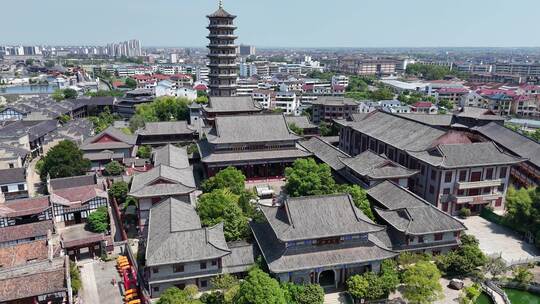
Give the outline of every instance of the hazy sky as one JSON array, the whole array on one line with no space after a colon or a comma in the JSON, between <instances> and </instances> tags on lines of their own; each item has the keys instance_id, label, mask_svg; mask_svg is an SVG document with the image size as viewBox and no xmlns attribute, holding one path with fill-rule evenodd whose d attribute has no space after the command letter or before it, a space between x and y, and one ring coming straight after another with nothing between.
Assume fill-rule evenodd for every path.
<instances>
[{"instance_id":1,"label":"hazy sky","mask_svg":"<svg viewBox=\"0 0 540 304\"><path fill-rule=\"evenodd\" d=\"M257 46L304 47L356 47L489 46L540 46L540 0L304 0L224 0L225 9L238 16L236 23L238 27L239 43L253 44ZM1 29L0 44L102 44L136 38L142 41L143 46L206 46L206 15L217 9L217 0L1 0Z\"/></svg>"}]
</instances>

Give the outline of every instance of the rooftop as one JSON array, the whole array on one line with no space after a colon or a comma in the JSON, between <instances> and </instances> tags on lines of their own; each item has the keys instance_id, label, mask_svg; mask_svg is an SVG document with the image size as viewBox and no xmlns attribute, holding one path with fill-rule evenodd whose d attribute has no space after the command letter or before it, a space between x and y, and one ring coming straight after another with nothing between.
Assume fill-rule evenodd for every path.
<instances>
[{"instance_id":1,"label":"rooftop","mask_svg":"<svg viewBox=\"0 0 540 304\"><path fill-rule=\"evenodd\" d=\"M346 194L336 194L334 195L312 196L308 197L288 198L282 206L277 207L259 206L279 240L285 242L289 241L314 239L328 237L332 237L364 233L379 231L385 228L375 224L356 207L351 197Z\"/></svg>"},{"instance_id":2,"label":"rooftop","mask_svg":"<svg viewBox=\"0 0 540 304\"><path fill-rule=\"evenodd\" d=\"M17 183L26 182L26 169L24 168L13 168L9 169L1 169L0 172L0 185L10 184L13 183Z\"/></svg>"},{"instance_id":3,"label":"rooftop","mask_svg":"<svg viewBox=\"0 0 540 304\"><path fill-rule=\"evenodd\" d=\"M217 97L211 96L209 100L208 106L204 108L205 111L211 113L232 113L259 112L263 109L258 103L253 100L251 96L245 96L223 97Z\"/></svg>"},{"instance_id":4,"label":"rooftop","mask_svg":"<svg viewBox=\"0 0 540 304\"><path fill-rule=\"evenodd\" d=\"M184 134L191 134L196 131L191 129L186 121L170 121L168 122L150 122L146 123L144 128L138 131L137 134L141 136L161 135Z\"/></svg>"},{"instance_id":5,"label":"rooftop","mask_svg":"<svg viewBox=\"0 0 540 304\"><path fill-rule=\"evenodd\" d=\"M299 145L315 155L319 159L330 166L332 169L337 171L343 169L344 165L340 158L350 157L349 155L319 137L312 137L308 140L300 141Z\"/></svg>"},{"instance_id":6,"label":"rooftop","mask_svg":"<svg viewBox=\"0 0 540 304\"><path fill-rule=\"evenodd\" d=\"M136 197L144 197L161 196L177 194L186 194L194 191L196 187L192 169L191 167L180 169L175 168L164 165L160 165L148 171L134 176L131 185L129 195Z\"/></svg>"},{"instance_id":7,"label":"rooftop","mask_svg":"<svg viewBox=\"0 0 540 304\"><path fill-rule=\"evenodd\" d=\"M341 162L346 166L361 176L365 176L372 179L381 179L405 177L409 177L417 173L418 171L408 169L383 156L377 154L368 150L359 154L354 157L340 158Z\"/></svg>"},{"instance_id":8,"label":"rooftop","mask_svg":"<svg viewBox=\"0 0 540 304\"><path fill-rule=\"evenodd\" d=\"M0 217L8 217L10 218L15 217L19 217L29 215L38 214L46 210L50 207L49 200L49 196L43 196L41 197L29 198L14 200L7 201L4 203L0 204Z\"/></svg>"}]
</instances>

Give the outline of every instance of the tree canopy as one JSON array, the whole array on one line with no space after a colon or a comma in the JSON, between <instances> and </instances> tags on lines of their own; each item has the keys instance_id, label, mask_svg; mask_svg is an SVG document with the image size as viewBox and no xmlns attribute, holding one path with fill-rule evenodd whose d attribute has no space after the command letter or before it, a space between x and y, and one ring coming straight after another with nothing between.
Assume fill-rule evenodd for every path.
<instances>
[{"instance_id":1,"label":"tree canopy","mask_svg":"<svg viewBox=\"0 0 540 304\"><path fill-rule=\"evenodd\" d=\"M461 238L462 244L459 248L444 255L441 255L436 258L436 263L440 270L449 275L472 275L476 274L481 266L485 265L487 258L480 249L478 241L473 235L462 235Z\"/></svg>"},{"instance_id":2,"label":"tree canopy","mask_svg":"<svg viewBox=\"0 0 540 304\"><path fill-rule=\"evenodd\" d=\"M156 303L159 304L199 304L202 302L194 298L194 297L191 291L186 289L182 290L176 287L170 287L164 291L161 295L159 299Z\"/></svg>"},{"instance_id":3,"label":"tree canopy","mask_svg":"<svg viewBox=\"0 0 540 304\"><path fill-rule=\"evenodd\" d=\"M257 268L255 268L250 271L248 275L241 284L239 291L235 300L235 304L286 304L285 295L276 279L271 278L268 274Z\"/></svg>"},{"instance_id":4,"label":"tree canopy","mask_svg":"<svg viewBox=\"0 0 540 304\"><path fill-rule=\"evenodd\" d=\"M442 287L439 281L441 277L441 274L435 265L427 261L420 261L415 264L407 266L402 275L402 281L404 285L402 294L410 303L421 304L426 304L434 302L442 297Z\"/></svg>"},{"instance_id":5,"label":"tree canopy","mask_svg":"<svg viewBox=\"0 0 540 304\"><path fill-rule=\"evenodd\" d=\"M105 169L104 169L106 174L110 176L115 176L122 175L122 174L124 171L124 166L117 161L115 160L114 160L105 165Z\"/></svg>"},{"instance_id":6,"label":"tree canopy","mask_svg":"<svg viewBox=\"0 0 540 304\"><path fill-rule=\"evenodd\" d=\"M245 189L245 177L241 171L233 167L228 167L220 171L214 176L204 181L201 185L203 192L207 193L217 189L223 189L228 188L233 194L240 195Z\"/></svg>"},{"instance_id":7,"label":"tree canopy","mask_svg":"<svg viewBox=\"0 0 540 304\"><path fill-rule=\"evenodd\" d=\"M330 194L335 192L336 184L332 176L331 170L329 166L325 164L317 164L314 159L310 158L306 159L296 159L292 166L285 169L286 180L287 180L285 187L289 195L293 197Z\"/></svg>"},{"instance_id":8,"label":"tree canopy","mask_svg":"<svg viewBox=\"0 0 540 304\"><path fill-rule=\"evenodd\" d=\"M64 140L49 150L43 159L43 164L40 170L40 176L42 180L46 180L47 174L49 174L51 178L56 178L76 176L85 174L88 169L90 168L91 164L89 160L83 158L83 153L74 142L68 140Z\"/></svg>"},{"instance_id":9,"label":"tree canopy","mask_svg":"<svg viewBox=\"0 0 540 304\"><path fill-rule=\"evenodd\" d=\"M109 108L110 107L105 107L104 111L103 111L97 116L92 116L88 117L93 124L95 133L99 133L106 129L113 124L115 120L119 119L119 118L116 114L112 114Z\"/></svg>"},{"instance_id":10,"label":"tree canopy","mask_svg":"<svg viewBox=\"0 0 540 304\"><path fill-rule=\"evenodd\" d=\"M199 199L197 210L200 217L201 221L204 226L213 226L222 222L224 223L224 234L227 241L232 241L242 239L249 233L248 228L248 218L243 213L238 204L239 196L226 189L216 189L209 193L203 194Z\"/></svg>"},{"instance_id":11,"label":"tree canopy","mask_svg":"<svg viewBox=\"0 0 540 304\"><path fill-rule=\"evenodd\" d=\"M286 283L282 283L281 287L284 292L285 298L287 304L323 304L324 300L324 292L323 288L319 285L314 284L300 285L288 282Z\"/></svg>"},{"instance_id":12,"label":"tree canopy","mask_svg":"<svg viewBox=\"0 0 540 304\"><path fill-rule=\"evenodd\" d=\"M151 157L152 151L151 147L147 145L141 145L143 146L139 146L137 152L137 157L149 159Z\"/></svg>"},{"instance_id":13,"label":"tree canopy","mask_svg":"<svg viewBox=\"0 0 540 304\"><path fill-rule=\"evenodd\" d=\"M92 232L99 233L103 233L109 230L109 219L107 207L103 206L100 207L99 207L94 211L89 214L88 219L88 227Z\"/></svg>"},{"instance_id":14,"label":"tree canopy","mask_svg":"<svg viewBox=\"0 0 540 304\"><path fill-rule=\"evenodd\" d=\"M137 106L136 111L136 115L133 117L141 117L144 122L173 121L186 120L189 116L189 110L188 106L189 102L188 99L166 96L156 98L153 102Z\"/></svg>"},{"instance_id":15,"label":"tree canopy","mask_svg":"<svg viewBox=\"0 0 540 304\"><path fill-rule=\"evenodd\" d=\"M137 86L137 81L133 79L128 77L127 79L126 77L125 83L125 87L127 87L131 89L135 89Z\"/></svg>"},{"instance_id":16,"label":"tree canopy","mask_svg":"<svg viewBox=\"0 0 540 304\"><path fill-rule=\"evenodd\" d=\"M540 187L528 189L524 188L517 190L511 186L507 191L506 202L506 209L507 211L504 218L504 223L519 231L525 233L530 232L535 233L536 246L540 248Z\"/></svg>"},{"instance_id":17,"label":"tree canopy","mask_svg":"<svg viewBox=\"0 0 540 304\"><path fill-rule=\"evenodd\" d=\"M351 295L357 299L361 299L372 300L381 299L386 297L397 288L398 284L400 283L399 276L395 262L391 260L385 260L382 265L380 274L376 274L373 272L367 272L363 274L351 276L347 282L347 289Z\"/></svg>"},{"instance_id":18,"label":"tree canopy","mask_svg":"<svg viewBox=\"0 0 540 304\"><path fill-rule=\"evenodd\" d=\"M110 188L109 187L108 193L118 201L118 203L121 203L125 201L129 190L128 188L128 184L124 181L120 181L118 182L114 182Z\"/></svg>"}]
</instances>

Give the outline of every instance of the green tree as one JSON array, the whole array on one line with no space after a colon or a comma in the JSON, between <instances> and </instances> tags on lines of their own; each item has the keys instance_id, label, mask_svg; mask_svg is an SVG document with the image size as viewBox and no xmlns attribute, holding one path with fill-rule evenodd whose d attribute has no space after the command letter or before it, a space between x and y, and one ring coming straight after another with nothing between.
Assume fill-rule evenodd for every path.
<instances>
[{"instance_id":1,"label":"green tree","mask_svg":"<svg viewBox=\"0 0 540 304\"><path fill-rule=\"evenodd\" d=\"M318 285L314 284L309 284L304 287L304 288L302 292L298 294L296 298L296 302L299 304L323 304L324 302L324 291L322 287Z\"/></svg>"},{"instance_id":2,"label":"green tree","mask_svg":"<svg viewBox=\"0 0 540 304\"><path fill-rule=\"evenodd\" d=\"M71 117L69 115L65 114L62 115L58 118L61 123L64 124L65 124L71 120Z\"/></svg>"},{"instance_id":3,"label":"green tree","mask_svg":"<svg viewBox=\"0 0 540 304\"><path fill-rule=\"evenodd\" d=\"M159 299L156 303L159 304L197 304L202 303L196 299L191 295L189 291L183 290L176 287L170 287L164 291L161 295Z\"/></svg>"},{"instance_id":4,"label":"green tree","mask_svg":"<svg viewBox=\"0 0 540 304\"><path fill-rule=\"evenodd\" d=\"M375 221L375 218L371 208L371 205L367 197L367 193L364 189L357 185L343 185L339 187L339 192L347 193L351 196L354 202L356 207L360 209L363 213L371 219Z\"/></svg>"},{"instance_id":5,"label":"green tree","mask_svg":"<svg viewBox=\"0 0 540 304\"><path fill-rule=\"evenodd\" d=\"M360 275L353 275L348 279L346 283L347 287L347 291L356 299L367 299L369 287L369 283L368 281L364 276Z\"/></svg>"},{"instance_id":6,"label":"green tree","mask_svg":"<svg viewBox=\"0 0 540 304\"><path fill-rule=\"evenodd\" d=\"M371 92L370 97L372 98L371 99L379 101L380 100L390 100L394 98L394 94L390 89L386 88L381 88Z\"/></svg>"},{"instance_id":7,"label":"green tree","mask_svg":"<svg viewBox=\"0 0 540 304\"><path fill-rule=\"evenodd\" d=\"M473 284L472 286L466 287L462 290L462 292L459 297L459 303L462 304L472 304L476 303L477 298L479 297L481 293L481 289L479 285L477 284Z\"/></svg>"},{"instance_id":8,"label":"green tree","mask_svg":"<svg viewBox=\"0 0 540 304\"><path fill-rule=\"evenodd\" d=\"M81 290L82 288L82 282L80 276L80 272L75 262L71 261L70 260L69 265L71 283L72 291L73 289L73 294L77 295L80 289Z\"/></svg>"},{"instance_id":9,"label":"green tree","mask_svg":"<svg viewBox=\"0 0 540 304\"><path fill-rule=\"evenodd\" d=\"M129 121L129 127L132 132L136 132L139 129L144 128L145 124L145 121L143 117L139 115L135 115L131 117Z\"/></svg>"},{"instance_id":10,"label":"green tree","mask_svg":"<svg viewBox=\"0 0 540 304\"><path fill-rule=\"evenodd\" d=\"M139 146L137 152L137 157L148 159L151 157L152 151L151 147L147 145L141 145L143 146Z\"/></svg>"},{"instance_id":11,"label":"green tree","mask_svg":"<svg viewBox=\"0 0 540 304\"><path fill-rule=\"evenodd\" d=\"M295 123L291 123L289 124L288 125L289 129L298 135L303 135L304 132L302 128L298 127Z\"/></svg>"},{"instance_id":12,"label":"green tree","mask_svg":"<svg viewBox=\"0 0 540 304\"><path fill-rule=\"evenodd\" d=\"M253 268L245 279L241 284L239 291L235 300L235 304L286 304L284 293L275 279L271 278L268 274L257 268Z\"/></svg>"},{"instance_id":13,"label":"green tree","mask_svg":"<svg viewBox=\"0 0 540 304\"><path fill-rule=\"evenodd\" d=\"M65 99L64 95L63 90L59 89L57 89L51 94L51 98L58 102L63 100Z\"/></svg>"},{"instance_id":14,"label":"green tree","mask_svg":"<svg viewBox=\"0 0 540 304\"><path fill-rule=\"evenodd\" d=\"M114 160L105 165L105 173L110 176L115 176L122 175L124 171L124 166L117 161L115 160Z\"/></svg>"},{"instance_id":15,"label":"green tree","mask_svg":"<svg viewBox=\"0 0 540 304\"><path fill-rule=\"evenodd\" d=\"M440 283L441 274L435 265L426 261L421 261L417 263L407 266L402 277L404 286L402 295L411 303L418 304L425 304L432 303L442 297L442 287Z\"/></svg>"},{"instance_id":16,"label":"green tree","mask_svg":"<svg viewBox=\"0 0 540 304\"><path fill-rule=\"evenodd\" d=\"M395 291L400 283L400 279L397 267L397 263L393 260L387 259L382 262L381 267L381 274L380 274L383 287L385 295L387 295Z\"/></svg>"},{"instance_id":17,"label":"green tree","mask_svg":"<svg viewBox=\"0 0 540 304\"><path fill-rule=\"evenodd\" d=\"M112 114L109 108L110 107L106 107L103 112L102 112L97 116L92 116L91 115L90 120L93 124L95 133L100 133L109 127L113 124L115 120L119 118L117 115Z\"/></svg>"},{"instance_id":18,"label":"green tree","mask_svg":"<svg viewBox=\"0 0 540 304\"><path fill-rule=\"evenodd\" d=\"M435 261L440 270L449 275L473 275L478 273L479 268L485 265L487 258L480 249L478 245L478 241L473 235L462 235L461 238L462 244L458 249L437 257Z\"/></svg>"},{"instance_id":19,"label":"green tree","mask_svg":"<svg viewBox=\"0 0 540 304\"><path fill-rule=\"evenodd\" d=\"M211 285L213 289L222 290L227 290L235 286L240 284L240 281L234 275L228 274L224 274L215 277L211 279Z\"/></svg>"},{"instance_id":20,"label":"green tree","mask_svg":"<svg viewBox=\"0 0 540 304\"><path fill-rule=\"evenodd\" d=\"M137 86L137 81L133 79L128 77L129 78L126 78L125 82L125 86L131 89L135 89Z\"/></svg>"},{"instance_id":21,"label":"green tree","mask_svg":"<svg viewBox=\"0 0 540 304\"><path fill-rule=\"evenodd\" d=\"M108 191L109 195L115 198L119 204L123 203L126 200L128 191L129 191L128 186L128 184L124 181L120 181L118 182L114 182Z\"/></svg>"},{"instance_id":22,"label":"green tree","mask_svg":"<svg viewBox=\"0 0 540 304\"><path fill-rule=\"evenodd\" d=\"M94 211L89 214L88 219L88 227L90 231L98 233L103 233L109 230L109 219L107 207L103 206L100 207L99 207Z\"/></svg>"},{"instance_id":23,"label":"green tree","mask_svg":"<svg viewBox=\"0 0 540 304\"><path fill-rule=\"evenodd\" d=\"M224 233L227 241L232 241L244 238L248 233L248 220L243 214L241 209L238 205L239 196L226 189L216 189L209 193L203 194L199 199L197 210L202 222L203 226L213 226L222 222L224 225Z\"/></svg>"},{"instance_id":24,"label":"green tree","mask_svg":"<svg viewBox=\"0 0 540 304\"><path fill-rule=\"evenodd\" d=\"M331 170L329 166L325 164L317 164L314 159L309 158L307 159L298 159L293 163L293 167L289 167L285 169L286 181L285 189L289 195L293 197L330 194L335 192L336 184L332 176Z\"/></svg>"},{"instance_id":25,"label":"green tree","mask_svg":"<svg viewBox=\"0 0 540 304\"><path fill-rule=\"evenodd\" d=\"M242 194L245 190L245 177L241 171L233 167L228 167L225 169L220 171L214 176L204 181L201 186L203 192L207 193L217 189L223 189L227 188L233 193L237 195Z\"/></svg>"},{"instance_id":26,"label":"green tree","mask_svg":"<svg viewBox=\"0 0 540 304\"><path fill-rule=\"evenodd\" d=\"M533 274L530 270L528 266L518 266L514 268L512 272L513 276L512 280L521 284L528 284L534 279L534 275Z\"/></svg>"},{"instance_id":27,"label":"green tree","mask_svg":"<svg viewBox=\"0 0 540 304\"><path fill-rule=\"evenodd\" d=\"M76 99L78 96L78 94L76 90L69 88L67 88L63 90L63 94L65 99Z\"/></svg>"},{"instance_id":28,"label":"green tree","mask_svg":"<svg viewBox=\"0 0 540 304\"><path fill-rule=\"evenodd\" d=\"M43 159L43 164L39 175L44 182L49 174L51 178L69 177L72 176L84 175L91 165L89 160L83 158L83 153L74 142L68 140L64 140L49 150Z\"/></svg>"}]
</instances>

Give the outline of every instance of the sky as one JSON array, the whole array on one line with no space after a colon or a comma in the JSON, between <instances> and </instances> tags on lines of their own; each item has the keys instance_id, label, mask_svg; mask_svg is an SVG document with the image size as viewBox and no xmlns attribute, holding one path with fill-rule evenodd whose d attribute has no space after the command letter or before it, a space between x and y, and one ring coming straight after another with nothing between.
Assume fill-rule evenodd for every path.
<instances>
[{"instance_id":1,"label":"sky","mask_svg":"<svg viewBox=\"0 0 540 304\"><path fill-rule=\"evenodd\" d=\"M224 9L238 16L235 22L238 27L238 43L250 44L260 47L515 47L540 46L539 0L306 0L224 0ZM217 9L217 0L23 0L11 1L3 0L1 5L3 30L0 36L0 44L97 45L136 38L141 40L143 46L201 47L206 45L207 23L206 15Z\"/></svg>"}]
</instances>

